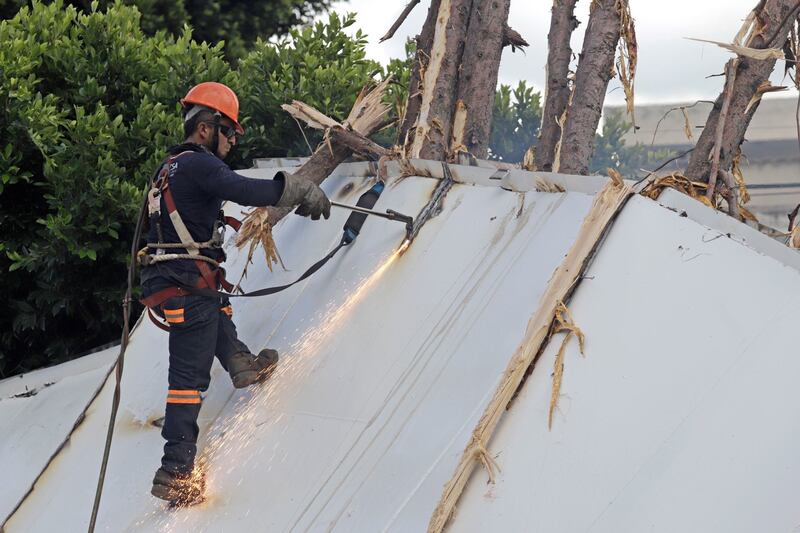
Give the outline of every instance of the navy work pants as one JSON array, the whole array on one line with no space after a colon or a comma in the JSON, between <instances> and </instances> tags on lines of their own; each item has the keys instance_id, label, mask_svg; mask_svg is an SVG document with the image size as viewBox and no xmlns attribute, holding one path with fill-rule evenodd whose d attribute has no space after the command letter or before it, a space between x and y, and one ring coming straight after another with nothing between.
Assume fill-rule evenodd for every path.
<instances>
[{"instance_id":1,"label":"navy work pants","mask_svg":"<svg viewBox=\"0 0 800 533\"><path fill-rule=\"evenodd\" d=\"M210 382L210 372L214 357L218 358L222 366L227 370L229 358L236 353L249 352L248 347L238 339L235 326L231 318L230 304L226 298L218 298L196 295L186 295L167 299L155 312L163 317L170 324L169 339L169 353L168 392L162 436L166 439L162 461L163 468L174 473L189 473L193 468L199 429L197 423L202 401L201 393L207 390ZM143 287L146 296L170 285L152 280Z\"/></svg>"}]
</instances>

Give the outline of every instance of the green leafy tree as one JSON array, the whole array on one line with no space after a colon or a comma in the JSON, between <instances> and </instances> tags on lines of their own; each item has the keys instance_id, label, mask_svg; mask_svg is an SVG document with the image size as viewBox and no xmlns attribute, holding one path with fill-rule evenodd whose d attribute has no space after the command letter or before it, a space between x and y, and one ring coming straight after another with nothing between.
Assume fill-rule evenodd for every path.
<instances>
[{"instance_id":1,"label":"green leafy tree","mask_svg":"<svg viewBox=\"0 0 800 533\"><path fill-rule=\"evenodd\" d=\"M617 112L606 115L603 120L602 134L595 135L595 151L589 166L592 173L605 173L608 168L613 168L620 172L623 176L633 178L642 176L642 169L655 168L660 162L672 157L673 152L666 150L651 150L640 143L630 146L626 145L624 137L632 128L632 124L626 121L624 114Z\"/></svg>"},{"instance_id":2,"label":"green leafy tree","mask_svg":"<svg viewBox=\"0 0 800 533\"><path fill-rule=\"evenodd\" d=\"M490 158L507 162L518 163L522 161L525 153L530 146L535 146L542 113L540 94L521 80L515 90L506 85L501 85L496 92L490 147ZM614 168L624 176L634 178L641 174L641 169L655 167L658 163L671 157L672 153L666 150L654 151L638 143L632 146L627 146L623 136L633 127L621 113L613 113L604 117L602 132L595 136L595 150L590 166L590 172L602 174L609 168Z\"/></svg>"},{"instance_id":3,"label":"green leafy tree","mask_svg":"<svg viewBox=\"0 0 800 533\"><path fill-rule=\"evenodd\" d=\"M0 271L7 302L0 312L0 375L56 361L115 338L119 333L121 297L133 224L146 180L162 156L165 147L179 140L181 122L174 97L201 80L222 78L230 71L219 48L193 42L188 33L176 38L162 36L147 38L139 28L139 13L132 7L118 6L85 14L58 1L48 5L36 3L0 25L0 180Z\"/></svg>"},{"instance_id":4,"label":"green leafy tree","mask_svg":"<svg viewBox=\"0 0 800 533\"><path fill-rule=\"evenodd\" d=\"M294 119L282 110L280 105L299 99L340 122L346 118L361 88L382 71L381 65L365 57L366 36L359 30L351 37L344 32L356 22L353 14L342 17L333 12L326 23L318 22L311 27L292 29L289 36L274 43L258 39L251 51L240 61L238 70L228 80L239 95L247 134L237 148L238 161L247 164L254 155L287 156L309 155L309 147L300 132L300 127ZM310 147L316 147L322 139L320 131L304 128Z\"/></svg>"},{"instance_id":5,"label":"green leafy tree","mask_svg":"<svg viewBox=\"0 0 800 533\"><path fill-rule=\"evenodd\" d=\"M224 40L226 56L230 59L242 57L246 52L250 44L258 38L267 39L273 36L286 34L292 27L311 21L316 14L326 11L331 6L332 0L288 0L255 2L238 0L72 0L65 3L79 9L84 13L105 9L119 3L136 6L142 15L141 26L146 34L153 35L158 31L165 30L175 36L181 35L186 25L193 28L194 39L199 42L206 42L216 45ZM31 4L26 0L0 0L0 18L12 18L21 7Z\"/></svg>"},{"instance_id":6,"label":"green leafy tree","mask_svg":"<svg viewBox=\"0 0 800 533\"><path fill-rule=\"evenodd\" d=\"M520 81L515 89L507 85L501 85L496 92L493 113L490 146L490 159L500 160L508 162L521 162L525 153L535 140L541 123L541 113L540 94L527 85L525 81Z\"/></svg>"}]
</instances>

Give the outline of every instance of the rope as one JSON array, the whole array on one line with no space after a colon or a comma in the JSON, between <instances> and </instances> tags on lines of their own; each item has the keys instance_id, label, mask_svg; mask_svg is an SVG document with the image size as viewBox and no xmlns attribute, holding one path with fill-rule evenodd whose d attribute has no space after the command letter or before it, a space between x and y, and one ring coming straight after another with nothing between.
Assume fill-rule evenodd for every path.
<instances>
[{"instance_id":1,"label":"rope","mask_svg":"<svg viewBox=\"0 0 800 533\"><path fill-rule=\"evenodd\" d=\"M199 243L195 242L185 243L147 243L147 248L175 249L183 248L188 249L195 249L218 248L221 246L213 240Z\"/></svg>"},{"instance_id":2,"label":"rope","mask_svg":"<svg viewBox=\"0 0 800 533\"><path fill-rule=\"evenodd\" d=\"M152 264L171 260L184 259L205 261L216 267L220 266L218 262L206 256L201 255L181 254L164 254L160 255L150 255L147 260L147 264Z\"/></svg>"},{"instance_id":3,"label":"rope","mask_svg":"<svg viewBox=\"0 0 800 533\"><path fill-rule=\"evenodd\" d=\"M130 308L132 300L132 291L136 269L137 246L140 241L147 211L148 199L145 193L145 198L139 213L131 247L131 258L128 270L127 287L123 303L123 329L121 339L120 351L115 366L115 371L116 380L109 423L97 485L88 532L94 532L105 479L115 423L121 396L121 381L123 370L125 352L129 341L130 327Z\"/></svg>"}]
</instances>

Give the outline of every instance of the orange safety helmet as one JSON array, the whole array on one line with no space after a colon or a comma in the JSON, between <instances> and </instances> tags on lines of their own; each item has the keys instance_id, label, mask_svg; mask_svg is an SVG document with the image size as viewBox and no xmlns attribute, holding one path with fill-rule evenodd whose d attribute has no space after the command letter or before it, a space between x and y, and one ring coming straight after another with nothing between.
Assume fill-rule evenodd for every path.
<instances>
[{"instance_id":1,"label":"orange safety helmet","mask_svg":"<svg viewBox=\"0 0 800 533\"><path fill-rule=\"evenodd\" d=\"M234 91L227 86L217 82L202 82L189 90L184 98L179 101L185 107L189 105L201 105L218 111L234 122L236 130L239 134L243 134L244 130L238 121L239 104L238 99Z\"/></svg>"}]
</instances>

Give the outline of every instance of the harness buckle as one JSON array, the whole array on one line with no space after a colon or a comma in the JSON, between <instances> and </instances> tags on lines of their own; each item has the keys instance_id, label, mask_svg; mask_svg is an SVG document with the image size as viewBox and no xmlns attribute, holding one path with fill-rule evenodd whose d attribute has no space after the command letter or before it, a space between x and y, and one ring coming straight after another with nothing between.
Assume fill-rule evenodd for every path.
<instances>
[{"instance_id":1,"label":"harness buckle","mask_svg":"<svg viewBox=\"0 0 800 533\"><path fill-rule=\"evenodd\" d=\"M214 224L210 241L210 245L214 248L221 249L224 242L225 232L226 230L224 221L217 220Z\"/></svg>"},{"instance_id":2,"label":"harness buckle","mask_svg":"<svg viewBox=\"0 0 800 533\"><path fill-rule=\"evenodd\" d=\"M152 263L150 254L148 252L148 247L146 246L137 252L137 261L140 266L144 267L148 266Z\"/></svg>"},{"instance_id":3,"label":"harness buckle","mask_svg":"<svg viewBox=\"0 0 800 533\"><path fill-rule=\"evenodd\" d=\"M161 211L160 206L160 201L161 193L160 189L154 187L149 190L148 196L148 211L150 216L160 216Z\"/></svg>"}]
</instances>

